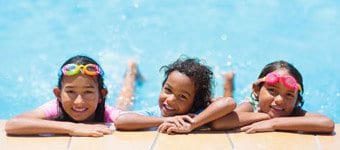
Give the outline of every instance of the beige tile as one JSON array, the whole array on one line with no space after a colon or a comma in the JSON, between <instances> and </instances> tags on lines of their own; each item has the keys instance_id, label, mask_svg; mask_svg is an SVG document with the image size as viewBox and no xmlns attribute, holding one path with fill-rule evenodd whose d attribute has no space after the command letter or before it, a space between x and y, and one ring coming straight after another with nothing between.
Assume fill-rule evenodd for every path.
<instances>
[{"instance_id":1,"label":"beige tile","mask_svg":"<svg viewBox=\"0 0 340 150\"><path fill-rule=\"evenodd\" d=\"M211 132L206 131L208 132L195 133L187 134L173 135L169 135L161 133L160 132L154 145L153 149L158 150L174 149L197 150L218 149L230 149L232 148L230 143L225 132Z\"/></svg>"},{"instance_id":2,"label":"beige tile","mask_svg":"<svg viewBox=\"0 0 340 150\"><path fill-rule=\"evenodd\" d=\"M227 133L230 138L232 142L235 149L249 149L254 150L261 149L259 150L266 149L273 149L278 150L282 149L287 150L285 149L294 150L309 149L313 150L314 149L318 149L316 141L314 135L308 134L289 133L285 132L267 132L263 133L247 134L243 132L239 133Z\"/></svg>"},{"instance_id":3,"label":"beige tile","mask_svg":"<svg viewBox=\"0 0 340 150\"><path fill-rule=\"evenodd\" d=\"M104 149L102 150L108 149L112 150L113 149L123 149L121 150L129 149L148 150L151 146L156 137L157 133L156 131L151 131L129 132L123 132L117 131L110 135L106 135L103 137L96 138L86 137L72 137L70 147L68 147L72 150L72 149L76 150L78 149L85 150L90 149L88 150L97 149Z\"/></svg>"},{"instance_id":4,"label":"beige tile","mask_svg":"<svg viewBox=\"0 0 340 150\"><path fill-rule=\"evenodd\" d=\"M336 124L335 127L335 133L334 131L332 135L318 135L316 136L318 141L320 145L320 149L326 149L324 150L333 149L339 149L340 147L340 124Z\"/></svg>"},{"instance_id":5,"label":"beige tile","mask_svg":"<svg viewBox=\"0 0 340 150\"><path fill-rule=\"evenodd\" d=\"M2 137L6 135L6 133L4 129L6 121L4 120L0 120L0 136Z\"/></svg>"},{"instance_id":6,"label":"beige tile","mask_svg":"<svg viewBox=\"0 0 340 150\"><path fill-rule=\"evenodd\" d=\"M1 120L0 123L1 134L0 139L0 149L9 150L14 150L19 149L17 150L28 149L43 150L47 149L52 150L57 149L55 150L63 149L67 149L68 143L70 141L70 137L66 136L57 136L49 137L29 136L7 136L5 131L4 130L5 122L7 121Z\"/></svg>"},{"instance_id":7,"label":"beige tile","mask_svg":"<svg viewBox=\"0 0 340 150\"><path fill-rule=\"evenodd\" d=\"M54 150L67 149L68 145L69 140L70 142L70 137L64 137L66 136L60 137L40 137L34 136L36 137L30 137L27 136L23 137L1 137L0 140L1 149L7 150L12 150L19 149L17 150L27 149L31 149L40 150L38 149L44 150L48 149L49 150Z\"/></svg>"}]
</instances>

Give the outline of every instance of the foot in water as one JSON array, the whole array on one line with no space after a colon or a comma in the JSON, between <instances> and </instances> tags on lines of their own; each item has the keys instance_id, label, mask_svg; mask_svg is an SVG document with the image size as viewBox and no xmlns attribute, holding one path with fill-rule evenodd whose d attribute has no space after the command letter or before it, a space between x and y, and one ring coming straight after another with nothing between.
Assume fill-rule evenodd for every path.
<instances>
[{"instance_id":1,"label":"foot in water","mask_svg":"<svg viewBox=\"0 0 340 150\"><path fill-rule=\"evenodd\" d=\"M138 84L142 83L144 81L144 77L141 74L137 66L137 64L135 60L130 59L129 61L128 59L128 68L126 74L130 76L130 75L134 77L136 79L137 83Z\"/></svg>"}]
</instances>

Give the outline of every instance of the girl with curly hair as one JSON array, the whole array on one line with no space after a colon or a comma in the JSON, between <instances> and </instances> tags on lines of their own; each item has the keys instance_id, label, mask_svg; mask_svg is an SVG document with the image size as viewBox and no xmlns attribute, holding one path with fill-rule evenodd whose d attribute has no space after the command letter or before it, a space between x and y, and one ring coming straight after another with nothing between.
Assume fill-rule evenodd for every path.
<instances>
[{"instance_id":1,"label":"girl with curly hair","mask_svg":"<svg viewBox=\"0 0 340 150\"><path fill-rule=\"evenodd\" d=\"M192 58L184 58L182 57L167 66L160 67L164 70L165 78L162 84L162 88L159 97L159 105L142 111L134 112L129 112L121 114L117 119L116 125L117 129L124 130L137 130L149 128L158 127L158 131L169 134L176 133L187 133L199 127L228 114L237 106L231 97L223 97L212 99L212 87L213 73L208 66L203 65L198 59Z\"/></svg>"}]
</instances>

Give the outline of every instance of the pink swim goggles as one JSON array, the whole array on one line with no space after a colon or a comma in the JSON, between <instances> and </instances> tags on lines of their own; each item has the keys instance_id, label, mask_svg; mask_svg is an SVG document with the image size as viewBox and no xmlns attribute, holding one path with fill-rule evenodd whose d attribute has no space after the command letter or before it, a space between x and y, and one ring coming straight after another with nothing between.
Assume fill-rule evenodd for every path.
<instances>
[{"instance_id":1,"label":"pink swim goggles","mask_svg":"<svg viewBox=\"0 0 340 150\"><path fill-rule=\"evenodd\" d=\"M281 76L279 73L275 72L271 72L264 77L257 80L256 83L259 83L264 82L269 85L277 84L280 80L282 84L288 88L296 90L300 90L301 92L301 87L297 82L293 76L289 75L285 75Z\"/></svg>"}]
</instances>

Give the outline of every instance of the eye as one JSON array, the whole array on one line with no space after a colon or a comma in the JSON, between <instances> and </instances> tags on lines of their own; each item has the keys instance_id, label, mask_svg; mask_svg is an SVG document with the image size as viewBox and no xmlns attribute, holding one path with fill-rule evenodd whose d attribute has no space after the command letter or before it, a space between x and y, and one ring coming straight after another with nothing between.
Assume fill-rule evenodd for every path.
<instances>
[{"instance_id":1,"label":"eye","mask_svg":"<svg viewBox=\"0 0 340 150\"><path fill-rule=\"evenodd\" d=\"M165 93L169 94L172 93L171 89L167 87L165 87L163 88Z\"/></svg>"},{"instance_id":2,"label":"eye","mask_svg":"<svg viewBox=\"0 0 340 150\"><path fill-rule=\"evenodd\" d=\"M268 92L272 95L277 95L278 94L277 90L273 87L269 87L268 89L267 87Z\"/></svg>"},{"instance_id":3,"label":"eye","mask_svg":"<svg viewBox=\"0 0 340 150\"><path fill-rule=\"evenodd\" d=\"M181 94L180 96L179 94L180 100L187 100L188 99L185 95Z\"/></svg>"},{"instance_id":4,"label":"eye","mask_svg":"<svg viewBox=\"0 0 340 150\"><path fill-rule=\"evenodd\" d=\"M68 94L72 94L77 93L75 91L71 90L66 90L67 95Z\"/></svg>"},{"instance_id":5,"label":"eye","mask_svg":"<svg viewBox=\"0 0 340 150\"><path fill-rule=\"evenodd\" d=\"M292 93L286 93L286 97L290 99L292 99L296 96Z\"/></svg>"},{"instance_id":6,"label":"eye","mask_svg":"<svg viewBox=\"0 0 340 150\"><path fill-rule=\"evenodd\" d=\"M87 94L93 94L95 92L88 90L83 93Z\"/></svg>"}]
</instances>

